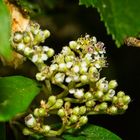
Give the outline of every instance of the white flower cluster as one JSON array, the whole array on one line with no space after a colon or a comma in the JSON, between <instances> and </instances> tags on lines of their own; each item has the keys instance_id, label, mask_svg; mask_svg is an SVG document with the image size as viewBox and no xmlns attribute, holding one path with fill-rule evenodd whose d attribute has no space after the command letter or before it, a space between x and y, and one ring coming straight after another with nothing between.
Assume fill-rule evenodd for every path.
<instances>
[{"instance_id":1,"label":"white flower cluster","mask_svg":"<svg viewBox=\"0 0 140 140\"><path fill-rule=\"evenodd\" d=\"M54 84L57 83L68 83L68 84L72 82L80 83L87 83L90 81L97 81L99 78L99 71L106 65L106 61L104 56L105 50L103 46L103 43L99 42L97 42L95 37L90 37L87 35L84 37L79 38L77 41L70 41L68 46L63 47L61 53L55 56L53 61L49 68L48 73L55 76L51 78L51 79ZM43 71L38 75L42 75L44 77L42 78L38 78L36 79L44 80L45 78L44 73L46 73L46 69L45 71ZM48 75L45 76L48 77Z\"/></svg>"},{"instance_id":2,"label":"white flower cluster","mask_svg":"<svg viewBox=\"0 0 140 140\"><path fill-rule=\"evenodd\" d=\"M13 41L12 39L13 46L16 50L25 56L33 62L33 63L38 64L44 63L48 58L53 56L54 55L54 51L53 49L48 47L49 46L40 46L39 44L44 42L46 38L48 38L50 36L50 32L47 30L42 31L37 23L31 23L24 32L15 32L13 35Z\"/></svg>"}]
</instances>

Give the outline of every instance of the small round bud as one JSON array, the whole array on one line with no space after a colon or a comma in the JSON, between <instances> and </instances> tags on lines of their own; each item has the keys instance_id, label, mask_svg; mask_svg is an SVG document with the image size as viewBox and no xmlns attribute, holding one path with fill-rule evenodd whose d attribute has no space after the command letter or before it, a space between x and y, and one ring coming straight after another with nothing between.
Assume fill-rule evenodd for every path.
<instances>
[{"instance_id":1,"label":"small round bud","mask_svg":"<svg viewBox=\"0 0 140 140\"><path fill-rule=\"evenodd\" d=\"M72 109L72 113L75 115L79 115L79 109L80 111L79 107L75 107Z\"/></svg>"},{"instance_id":2,"label":"small round bud","mask_svg":"<svg viewBox=\"0 0 140 140\"><path fill-rule=\"evenodd\" d=\"M31 48L27 47L25 47L24 52L24 54L28 56L29 55L33 53L34 52Z\"/></svg>"},{"instance_id":3,"label":"small round bud","mask_svg":"<svg viewBox=\"0 0 140 140\"><path fill-rule=\"evenodd\" d=\"M74 56L70 55L66 56L65 57L65 62L67 63L68 62L72 62L74 60Z\"/></svg>"},{"instance_id":4,"label":"small round bud","mask_svg":"<svg viewBox=\"0 0 140 140\"><path fill-rule=\"evenodd\" d=\"M102 91L98 90L98 92L97 90L95 94L94 94L97 99L98 97L98 99L102 97L104 95Z\"/></svg>"},{"instance_id":5,"label":"small round bud","mask_svg":"<svg viewBox=\"0 0 140 140\"><path fill-rule=\"evenodd\" d=\"M108 82L104 79L106 78L104 78L100 79L96 84L96 87L100 90L104 92L106 92L108 89Z\"/></svg>"},{"instance_id":6,"label":"small round bud","mask_svg":"<svg viewBox=\"0 0 140 140\"><path fill-rule=\"evenodd\" d=\"M86 107L85 106L81 106L79 110L79 114L82 115L86 113Z\"/></svg>"},{"instance_id":7,"label":"small round bud","mask_svg":"<svg viewBox=\"0 0 140 140\"><path fill-rule=\"evenodd\" d=\"M70 48L75 50L76 49L78 44L77 43L76 41L70 41L69 44Z\"/></svg>"},{"instance_id":8,"label":"small round bud","mask_svg":"<svg viewBox=\"0 0 140 140\"><path fill-rule=\"evenodd\" d=\"M50 68L51 71L57 70L58 69L58 65L56 64L51 64L49 68Z\"/></svg>"},{"instance_id":9,"label":"small round bud","mask_svg":"<svg viewBox=\"0 0 140 140\"><path fill-rule=\"evenodd\" d=\"M47 106L49 107L53 106L56 102L56 96L50 96L48 99Z\"/></svg>"},{"instance_id":10,"label":"small round bud","mask_svg":"<svg viewBox=\"0 0 140 140\"><path fill-rule=\"evenodd\" d=\"M123 107L121 109L125 110L124 111L128 109L128 105L123 105Z\"/></svg>"},{"instance_id":11,"label":"small round bud","mask_svg":"<svg viewBox=\"0 0 140 140\"><path fill-rule=\"evenodd\" d=\"M96 67L93 66L89 68L89 72L90 74L97 73L98 73L98 69L97 71Z\"/></svg>"},{"instance_id":12,"label":"small round bud","mask_svg":"<svg viewBox=\"0 0 140 140\"><path fill-rule=\"evenodd\" d=\"M65 115L65 110L63 109L59 109L57 114L61 117L64 117Z\"/></svg>"},{"instance_id":13,"label":"small round bud","mask_svg":"<svg viewBox=\"0 0 140 140\"><path fill-rule=\"evenodd\" d=\"M68 109L71 107L71 103L69 102L65 102L65 108Z\"/></svg>"},{"instance_id":14,"label":"small round bud","mask_svg":"<svg viewBox=\"0 0 140 140\"><path fill-rule=\"evenodd\" d=\"M83 116L81 117L80 117L79 121L80 125L83 125L87 123L88 121L88 120L87 116Z\"/></svg>"},{"instance_id":15,"label":"small round bud","mask_svg":"<svg viewBox=\"0 0 140 140\"><path fill-rule=\"evenodd\" d=\"M108 106L106 102L104 102L100 104L99 107L100 110L106 110Z\"/></svg>"},{"instance_id":16,"label":"small round bud","mask_svg":"<svg viewBox=\"0 0 140 140\"><path fill-rule=\"evenodd\" d=\"M108 85L108 86L109 89L113 89L117 87L118 86L118 82L117 84L116 80L111 80Z\"/></svg>"},{"instance_id":17,"label":"small round bud","mask_svg":"<svg viewBox=\"0 0 140 140\"><path fill-rule=\"evenodd\" d=\"M43 108L39 108L38 112L40 117L42 117L46 115L46 110Z\"/></svg>"},{"instance_id":18,"label":"small round bud","mask_svg":"<svg viewBox=\"0 0 140 140\"><path fill-rule=\"evenodd\" d=\"M116 114L118 111L117 107L113 106L112 105L109 109L109 114Z\"/></svg>"},{"instance_id":19,"label":"small round bud","mask_svg":"<svg viewBox=\"0 0 140 140\"><path fill-rule=\"evenodd\" d=\"M96 103L92 100L90 100L86 102L86 106L89 107L94 107Z\"/></svg>"},{"instance_id":20,"label":"small round bud","mask_svg":"<svg viewBox=\"0 0 140 140\"><path fill-rule=\"evenodd\" d=\"M25 44L29 43L31 40L30 36L26 35L25 37L24 35L23 41Z\"/></svg>"},{"instance_id":21,"label":"small round bud","mask_svg":"<svg viewBox=\"0 0 140 140\"><path fill-rule=\"evenodd\" d=\"M57 99L55 104L49 109L53 110L51 109L57 109L61 108L63 104L63 100L61 99Z\"/></svg>"},{"instance_id":22,"label":"small round bud","mask_svg":"<svg viewBox=\"0 0 140 140\"><path fill-rule=\"evenodd\" d=\"M114 98L113 97L115 94L115 90L111 89L109 89L109 92L108 90L107 94L110 98Z\"/></svg>"},{"instance_id":23,"label":"small round bud","mask_svg":"<svg viewBox=\"0 0 140 140\"><path fill-rule=\"evenodd\" d=\"M42 126L43 132L48 133L51 129L52 128L48 125L44 125Z\"/></svg>"},{"instance_id":24,"label":"small round bud","mask_svg":"<svg viewBox=\"0 0 140 140\"><path fill-rule=\"evenodd\" d=\"M93 96L90 92L86 92L84 95L84 98L87 100L89 100L93 98Z\"/></svg>"},{"instance_id":25,"label":"small round bud","mask_svg":"<svg viewBox=\"0 0 140 140\"><path fill-rule=\"evenodd\" d=\"M39 117L39 108L35 108L37 109L34 109L34 115L35 117Z\"/></svg>"},{"instance_id":26,"label":"small round bud","mask_svg":"<svg viewBox=\"0 0 140 140\"><path fill-rule=\"evenodd\" d=\"M87 72L88 68L85 66L84 66L80 68L80 74L85 74Z\"/></svg>"},{"instance_id":27,"label":"small round bud","mask_svg":"<svg viewBox=\"0 0 140 140\"><path fill-rule=\"evenodd\" d=\"M22 33L18 32L16 32L15 34L14 32L14 37L13 38L14 42L18 43L22 41L23 36Z\"/></svg>"},{"instance_id":28,"label":"small round bud","mask_svg":"<svg viewBox=\"0 0 140 140\"><path fill-rule=\"evenodd\" d=\"M117 94L118 99L120 97L126 96L124 95L126 94L122 91L119 91Z\"/></svg>"},{"instance_id":29,"label":"small round bud","mask_svg":"<svg viewBox=\"0 0 140 140\"><path fill-rule=\"evenodd\" d=\"M66 72L67 68L66 64L64 63L60 63L59 66L59 71L64 72Z\"/></svg>"},{"instance_id":30,"label":"small round bud","mask_svg":"<svg viewBox=\"0 0 140 140\"><path fill-rule=\"evenodd\" d=\"M24 128L22 132L24 136L25 135L30 135L34 133L27 128Z\"/></svg>"},{"instance_id":31,"label":"small round bud","mask_svg":"<svg viewBox=\"0 0 140 140\"><path fill-rule=\"evenodd\" d=\"M80 69L78 65L74 65L76 66L73 66L72 70L74 73L78 73Z\"/></svg>"},{"instance_id":32,"label":"small round bud","mask_svg":"<svg viewBox=\"0 0 140 140\"><path fill-rule=\"evenodd\" d=\"M45 38L48 38L50 35L50 31L46 30L44 30L44 34Z\"/></svg>"},{"instance_id":33,"label":"small round bud","mask_svg":"<svg viewBox=\"0 0 140 140\"><path fill-rule=\"evenodd\" d=\"M123 97L123 103L126 104L130 103L131 99L128 95L127 95Z\"/></svg>"},{"instance_id":34,"label":"small round bud","mask_svg":"<svg viewBox=\"0 0 140 140\"><path fill-rule=\"evenodd\" d=\"M47 52L46 52L48 57L52 57L54 54L54 50L51 48L49 48Z\"/></svg>"},{"instance_id":35,"label":"small round bud","mask_svg":"<svg viewBox=\"0 0 140 140\"><path fill-rule=\"evenodd\" d=\"M73 80L72 77L66 77L65 81L67 82L65 83L69 83Z\"/></svg>"},{"instance_id":36,"label":"small round bud","mask_svg":"<svg viewBox=\"0 0 140 140\"><path fill-rule=\"evenodd\" d=\"M114 104L116 104L118 101L118 97L116 96L114 96L112 102Z\"/></svg>"},{"instance_id":37,"label":"small round bud","mask_svg":"<svg viewBox=\"0 0 140 140\"><path fill-rule=\"evenodd\" d=\"M32 114L29 114L29 115L25 117L25 123L29 128L33 128L36 124L36 121Z\"/></svg>"},{"instance_id":38,"label":"small round bud","mask_svg":"<svg viewBox=\"0 0 140 140\"><path fill-rule=\"evenodd\" d=\"M19 51L23 51L25 47L26 46L22 43L19 43L17 46L17 50Z\"/></svg>"},{"instance_id":39,"label":"small round bud","mask_svg":"<svg viewBox=\"0 0 140 140\"><path fill-rule=\"evenodd\" d=\"M47 78L41 74L43 73L37 73L36 75L36 79L39 81L43 81Z\"/></svg>"},{"instance_id":40,"label":"small round bud","mask_svg":"<svg viewBox=\"0 0 140 140\"><path fill-rule=\"evenodd\" d=\"M71 115L70 118L69 118L71 123L76 123L78 120L78 116L76 115Z\"/></svg>"},{"instance_id":41,"label":"small round bud","mask_svg":"<svg viewBox=\"0 0 140 140\"><path fill-rule=\"evenodd\" d=\"M88 77L85 75L81 75L80 77L80 81L83 83L87 83L88 81Z\"/></svg>"},{"instance_id":42,"label":"small round bud","mask_svg":"<svg viewBox=\"0 0 140 140\"><path fill-rule=\"evenodd\" d=\"M41 59L42 61L46 61L48 58L49 57L45 54L41 54Z\"/></svg>"},{"instance_id":43,"label":"small round bud","mask_svg":"<svg viewBox=\"0 0 140 140\"><path fill-rule=\"evenodd\" d=\"M38 60L39 59L38 54L34 54L36 55L33 55L31 61L34 63L36 63Z\"/></svg>"}]
</instances>

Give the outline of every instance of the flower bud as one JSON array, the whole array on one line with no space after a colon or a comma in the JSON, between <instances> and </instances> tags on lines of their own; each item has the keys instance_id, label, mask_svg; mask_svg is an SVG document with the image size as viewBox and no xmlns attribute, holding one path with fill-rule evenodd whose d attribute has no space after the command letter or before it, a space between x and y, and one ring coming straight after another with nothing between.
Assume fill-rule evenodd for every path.
<instances>
[{"instance_id":1,"label":"flower bud","mask_svg":"<svg viewBox=\"0 0 140 140\"><path fill-rule=\"evenodd\" d=\"M48 99L48 100L47 104L48 108L52 106L56 103L56 96L50 96Z\"/></svg>"},{"instance_id":2,"label":"flower bud","mask_svg":"<svg viewBox=\"0 0 140 140\"><path fill-rule=\"evenodd\" d=\"M86 113L86 107L85 106L81 106L79 109L79 114L82 115Z\"/></svg>"},{"instance_id":3,"label":"flower bud","mask_svg":"<svg viewBox=\"0 0 140 140\"><path fill-rule=\"evenodd\" d=\"M78 45L76 41L71 41L70 40L69 45L71 49L76 50L77 49L77 45Z\"/></svg>"},{"instance_id":4,"label":"flower bud","mask_svg":"<svg viewBox=\"0 0 140 140\"><path fill-rule=\"evenodd\" d=\"M75 115L79 115L79 109L80 111L79 107L75 107L72 109L72 113Z\"/></svg>"},{"instance_id":5,"label":"flower bud","mask_svg":"<svg viewBox=\"0 0 140 140\"><path fill-rule=\"evenodd\" d=\"M47 78L41 74L43 73L37 73L36 75L36 79L39 81L43 81Z\"/></svg>"},{"instance_id":6,"label":"flower bud","mask_svg":"<svg viewBox=\"0 0 140 140\"><path fill-rule=\"evenodd\" d=\"M19 43L17 46L17 50L19 51L23 51L25 49L25 45L23 43Z\"/></svg>"},{"instance_id":7,"label":"flower bud","mask_svg":"<svg viewBox=\"0 0 140 140\"><path fill-rule=\"evenodd\" d=\"M116 104L118 101L118 97L116 96L114 96L112 102L114 104Z\"/></svg>"},{"instance_id":8,"label":"flower bud","mask_svg":"<svg viewBox=\"0 0 140 140\"><path fill-rule=\"evenodd\" d=\"M65 108L68 109L71 107L71 103L69 102L65 102Z\"/></svg>"},{"instance_id":9,"label":"flower bud","mask_svg":"<svg viewBox=\"0 0 140 140\"><path fill-rule=\"evenodd\" d=\"M23 41L26 45L28 43L32 40L31 39L29 35L25 35L27 36L24 36Z\"/></svg>"},{"instance_id":10,"label":"flower bud","mask_svg":"<svg viewBox=\"0 0 140 140\"><path fill-rule=\"evenodd\" d=\"M124 111L128 109L128 105L123 105L121 109L125 110Z\"/></svg>"},{"instance_id":11,"label":"flower bud","mask_svg":"<svg viewBox=\"0 0 140 140\"><path fill-rule=\"evenodd\" d=\"M100 110L106 110L108 106L106 102L104 102L100 104L99 107Z\"/></svg>"},{"instance_id":12,"label":"flower bud","mask_svg":"<svg viewBox=\"0 0 140 140\"><path fill-rule=\"evenodd\" d=\"M109 89L113 89L117 87L118 86L118 82L117 84L116 80L111 80L108 85L108 86Z\"/></svg>"},{"instance_id":13,"label":"flower bud","mask_svg":"<svg viewBox=\"0 0 140 140\"><path fill-rule=\"evenodd\" d=\"M36 124L36 121L32 114L29 114L29 115L25 117L25 123L29 128L33 128Z\"/></svg>"},{"instance_id":14,"label":"flower bud","mask_svg":"<svg viewBox=\"0 0 140 140\"><path fill-rule=\"evenodd\" d=\"M88 78L87 75L81 75L80 77L80 81L83 83L87 83L88 82Z\"/></svg>"},{"instance_id":15,"label":"flower bud","mask_svg":"<svg viewBox=\"0 0 140 140\"><path fill-rule=\"evenodd\" d=\"M24 52L24 54L28 56L34 52L31 48L27 47L25 47Z\"/></svg>"},{"instance_id":16,"label":"flower bud","mask_svg":"<svg viewBox=\"0 0 140 140\"><path fill-rule=\"evenodd\" d=\"M59 66L59 71L64 72L66 72L67 68L66 64L64 63L60 63Z\"/></svg>"},{"instance_id":17,"label":"flower bud","mask_svg":"<svg viewBox=\"0 0 140 140\"><path fill-rule=\"evenodd\" d=\"M76 115L71 115L70 118L69 118L71 123L76 123L78 120L78 116Z\"/></svg>"},{"instance_id":18,"label":"flower bud","mask_svg":"<svg viewBox=\"0 0 140 140\"><path fill-rule=\"evenodd\" d=\"M62 83L64 81L65 75L64 73L57 73L54 78L55 78L55 82L58 83Z\"/></svg>"},{"instance_id":19,"label":"flower bud","mask_svg":"<svg viewBox=\"0 0 140 140\"><path fill-rule=\"evenodd\" d=\"M103 96L103 92L99 90L97 91L96 92L94 95L97 99L101 98Z\"/></svg>"},{"instance_id":20,"label":"flower bud","mask_svg":"<svg viewBox=\"0 0 140 140\"><path fill-rule=\"evenodd\" d=\"M124 95L126 94L122 91L119 91L117 94L118 99L120 97L126 96Z\"/></svg>"},{"instance_id":21,"label":"flower bud","mask_svg":"<svg viewBox=\"0 0 140 140\"><path fill-rule=\"evenodd\" d=\"M80 74L85 74L87 72L88 68L85 66L84 66L80 68Z\"/></svg>"},{"instance_id":22,"label":"flower bud","mask_svg":"<svg viewBox=\"0 0 140 140\"><path fill-rule=\"evenodd\" d=\"M90 92L86 92L84 95L84 98L87 100L89 100L93 98L93 96Z\"/></svg>"},{"instance_id":23,"label":"flower bud","mask_svg":"<svg viewBox=\"0 0 140 140\"><path fill-rule=\"evenodd\" d=\"M30 135L34 133L27 128L24 128L22 132L24 136L25 135Z\"/></svg>"},{"instance_id":24,"label":"flower bud","mask_svg":"<svg viewBox=\"0 0 140 140\"><path fill-rule=\"evenodd\" d=\"M89 107L94 107L95 103L96 104L93 100L90 100L86 102L86 106Z\"/></svg>"},{"instance_id":25,"label":"flower bud","mask_svg":"<svg viewBox=\"0 0 140 140\"><path fill-rule=\"evenodd\" d=\"M51 129L52 128L48 125L43 125L42 128L44 133L48 133Z\"/></svg>"},{"instance_id":26,"label":"flower bud","mask_svg":"<svg viewBox=\"0 0 140 140\"><path fill-rule=\"evenodd\" d=\"M127 95L123 97L123 103L126 104L130 103L131 99L128 95Z\"/></svg>"},{"instance_id":27,"label":"flower bud","mask_svg":"<svg viewBox=\"0 0 140 140\"><path fill-rule=\"evenodd\" d=\"M54 50L51 48L49 48L47 52L46 52L48 57L52 57L54 54Z\"/></svg>"},{"instance_id":28,"label":"flower bud","mask_svg":"<svg viewBox=\"0 0 140 140\"><path fill-rule=\"evenodd\" d=\"M65 111L62 107L62 109L59 109L57 114L61 117L64 117L65 115Z\"/></svg>"},{"instance_id":29,"label":"flower bud","mask_svg":"<svg viewBox=\"0 0 140 140\"><path fill-rule=\"evenodd\" d=\"M43 108L39 108L38 112L40 117L42 117L46 115L46 110Z\"/></svg>"},{"instance_id":30,"label":"flower bud","mask_svg":"<svg viewBox=\"0 0 140 140\"><path fill-rule=\"evenodd\" d=\"M111 115L116 114L117 114L118 110L118 108L114 106L111 106L108 111L109 111L109 114L113 114Z\"/></svg>"},{"instance_id":31,"label":"flower bud","mask_svg":"<svg viewBox=\"0 0 140 140\"><path fill-rule=\"evenodd\" d=\"M63 100L61 99L57 99L55 104L49 109L53 110L51 109L57 109L61 108L63 104Z\"/></svg>"},{"instance_id":32,"label":"flower bud","mask_svg":"<svg viewBox=\"0 0 140 140\"><path fill-rule=\"evenodd\" d=\"M75 93L74 92L74 97L79 99L83 98L84 94L84 93L83 89L77 89Z\"/></svg>"},{"instance_id":33,"label":"flower bud","mask_svg":"<svg viewBox=\"0 0 140 140\"><path fill-rule=\"evenodd\" d=\"M79 121L80 125L83 125L87 123L88 121L88 120L87 116L83 116L81 117L80 117Z\"/></svg>"},{"instance_id":34,"label":"flower bud","mask_svg":"<svg viewBox=\"0 0 140 140\"><path fill-rule=\"evenodd\" d=\"M78 65L76 65L72 67L72 71L75 73L78 73L80 69Z\"/></svg>"},{"instance_id":35,"label":"flower bud","mask_svg":"<svg viewBox=\"0 0 140 140\"><path fill-rule=\"evenodd\" d=\"M17 43L21 42L23 37L22 33L18 32L15 32L14 34L13 41Z\"/></svg>"},{"instance_id":36,"label":"flower bud","mask_svg":"<svg viewBox=\"0 0 140 140\"><path fill-rule=\"evenodd\" d=\"M44 32L44 37L47 38L50 36L50 31L46 30L44 30L43 34Z\"/></svg>"}]
</instances>

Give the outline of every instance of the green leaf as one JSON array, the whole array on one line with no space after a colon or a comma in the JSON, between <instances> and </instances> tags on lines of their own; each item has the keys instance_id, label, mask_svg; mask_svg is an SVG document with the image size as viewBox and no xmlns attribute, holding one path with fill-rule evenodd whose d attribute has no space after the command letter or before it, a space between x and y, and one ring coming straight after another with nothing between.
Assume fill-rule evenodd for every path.
<instances>
[{"instance_id":1,"label":"green leaf","mask_svg":"<svg viewBox=\"0 0 140 140\"><path fill-rule=\"evenodd\" d=\"M8 60L12 58L12 50L10 44L10 40L9 42L10 38L11 26L11 22L10 15L6 6L3 1L4 0L0 0L0 55L1 55Z\"/></svg>"},{"instance_id":2,"label":"green leaf","mask_svg":"<svg viewBox=\"0 0 140 140\"><path fill-rule=\"evenodd\" d=\"M6 140L6 132L5 123L0 122L0 140Z\"/></svg>"},{"instance_id":3,"label":"green leaf","mask_svg":"<svg viewBox=\"0 0 140 140\"><path fill-rule=\"evenodd\" d=\"M13 117L18 113L21 113L25 111L28 107L34 98L39 92L39 88L37 83L35 81L25 77L21 76L12 76L8 77L1 77L0 80L0 121L7 121L11 119Z\"/></svg>"},{"instance_id":4,"label":"green leaf","mask_svg":"<svg viewBox=\"0 0 140 140\"><path fill-rule=\"evenodd\" d=\"M74 133L77 135L68 134L64 134L63 137L65 140L122 140L122 139L110 131L106 129L95 125L88 124L82 128L82 130L77 133Z\"/></svg>"},{"instance_id":5,"label":"green leaf","mask_svg":"<svg viewBox=\"0 0 140 140\"><path fill-rule=\"evenodd\" d=\"M101 18L104 22L106 27L109 34L111 34L116 43L118 47L122 44L123 44L124 39L129 36L137 36L140 31L140 20L139 15L140 1L138 0L133 1L131 0L80 0L79 3L80 5L85 4L88 8L88 6L92 6L97 8L101 16Z\"/></svg>"}]
</instances>

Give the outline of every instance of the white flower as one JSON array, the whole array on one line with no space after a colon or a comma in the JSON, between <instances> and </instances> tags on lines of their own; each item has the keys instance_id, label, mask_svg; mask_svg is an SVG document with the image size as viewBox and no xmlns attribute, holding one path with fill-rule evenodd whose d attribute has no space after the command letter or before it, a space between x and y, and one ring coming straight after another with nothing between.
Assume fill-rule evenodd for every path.
<instances>
[{"instance_id":1,"label":"white flower","mask_svg":"<svg viewBox=\"0 0 140 140\"><path fill-rule=\"evenodd\" d=\"M108 93L110 98L112 98L115 94L115 90L111 89L108 91Z\"/></svg>"},{"instance_id":2,"label":"white flower","mask_svg":"<svg viewBox=\"0 0 140 140\"><path fill-rule=\"evenodd\" d=\"M33 54L32 61L33 63L37 62L39 58L37 54L35 54L34 56Z\"/></svg>"},{"instance_id":3,"label":"white flower","mask_svg":"<svg viewBox=\"0 0 140 140\"><path fill-rule=\"evenodd\" d=\"M70 41L69 44L70 48L73 49L77 49L77 42L75 41Z\"/></svg>"},{"instance_id":4,"label":"white flower","mask_svg":"<svg viewBox=\"0 0 140 140\"><path fill-rule=\"evenodd\" d=\"M81 82L84 83L88 82L88 77L85 75L81 75L80 78Z\"/></svg>"},{"instance_id":5,"label":"white flower","mask_svg":"<svg viewBox=\"0 0 140 140\"><path fill-rule=\"evenodd\" d=\"M75 97L78 98L82 98L84 96L84 92L83 89L77 89L75 93L74 94Z\"/></svg>"},{"instance_id":6,"label":"white flower","mask_svg":"<svg viewBox=\"0 0 140 140\"><path fill-rule=\"evenodd\" d=\"M29 55L34 52L31 48L27 47L24 49L24 54L27 55Z\"/></svg>"},{"instance_id":7,"label":"white flower","mask_svg":"<svg viewBox=\"0 0 140 140\"><path fill-rule=\"evenodd\" d=\"M70 94L74 94L76 91L76 89L72 88L74 89L70 89L69 92Z\"/></svg>"},{"instance_id":8,"label":"white flower","mask_svg":"<svg viewBox=\"0 0 140 140\"><path fill-rule=\"evenodd\" d=\"M73 67L73 71L76 73L78 73L80 69L78 65L76 65Z\"/></svg>"},{"instance_id":9,"label":"white flower","mask_svg":"<svg viewBox=\"0 0 140 140\"><path fill-rule=\"evenodd\" d=\"M92 54L87 53L85 56L86 59L88 60L92 60Z\"/></svg>"},{"instance_id":10,"label":"white flower","mask_svg":"<svg viewBox=\"0 0 140 140\"><path fill-rule=\"evenodd\" d=\"M36 125L36 121L32 114L30 114L26 117L25 118L25 123L28 127L32 128Z\"/></svg>"},{"instance_id":11,"label":"white flower","mask_svg":"<svg viewBox=\"0 0 140 140\"><path fill-rule=\"evenodd\" d=\"M50 49L49 48L48 46L43 46L43 51L46 52Z\"/></svg>"},{"instance_id":12,"label":"white flower","mask_svg":"<svg viewBox=\"0 0 140 140\"><path fill-rule=\"evenodd\" d=\"M59 83L60 81L62 83L64 81L65 75L64 73L57 73L55 76L55 81Z\"/></svg>"},{"instance_id":13,"label":"white flower","mask_svg":"<svg viewBox=\"0 0 140 140\"><path fill-rule=\"evenodd\" d=\"M41 54L41 60L46 61L48 58L49 57L45 54Z\"/></svg>"},{"instance_id":14,"label":"white flower","mask_svg":"<svg viewBox=\"0 0 140 140\"><path fill-rule=\"evenodd\" d=\"M63 47L62 52L64 54L69 54L70 50L71 51L69 47L65 46L67 47Z\"/></svg>"},{"instance_id":15,"label":"white flower","mask_svg":"<svg viewBox=\"0 0 140 140\"><path fill-rule=\"evenodd\" d=\"M66 64L67 68L71 68L73 64L72 62L67 62Z\"/></svg>"},{"instance_id":16,"label":"white flower","mask_svg":"<svg viewBox=\"0 0 140 140\"><path fill-rule=\"evenodd\" d=\"M73 77L74 81L77 82L79 81L79 77L80 76L76 75L74 76Z\"/></svg>"},{"instance_id":17,"label":"white flower","mask_svg":"<svg viewBox=\"0 0 140 140\"><path fill-rule=\"evenodd\" d=\"M67 68L65 63L60 63L59 66L59 70L61 71L65 71Z\"/></svg>"},{"instance_id":18,"label":"white flower","mask_svg":"<svg viewBox=\"0 0 140 140\"><path fill-rule=\"evenodd\" d=\"M19 51L23 51L25 47L26 46L22 43L18 44L17 48Z\"/></svg>"},{"instance_id":19,"label":"white flower","mask_svg":"<svg viewBox=\"0 0 140 140\"><path fill-rule=\"evenodd\" d=\"M56 64L51 64L50 66L50 70L53 71L57 69L58 69L58 65Z\"/></svg>"},{"instance_id":20,"label":"white flower","mask_svg":"<svg viewBox=\"0 0 140 140\"><path fill-rule=\"evenodd\" d=\"M70 83L72 81L72 77L68 77L64 80L68 83Z\"/></svg>"}]
</instances>

